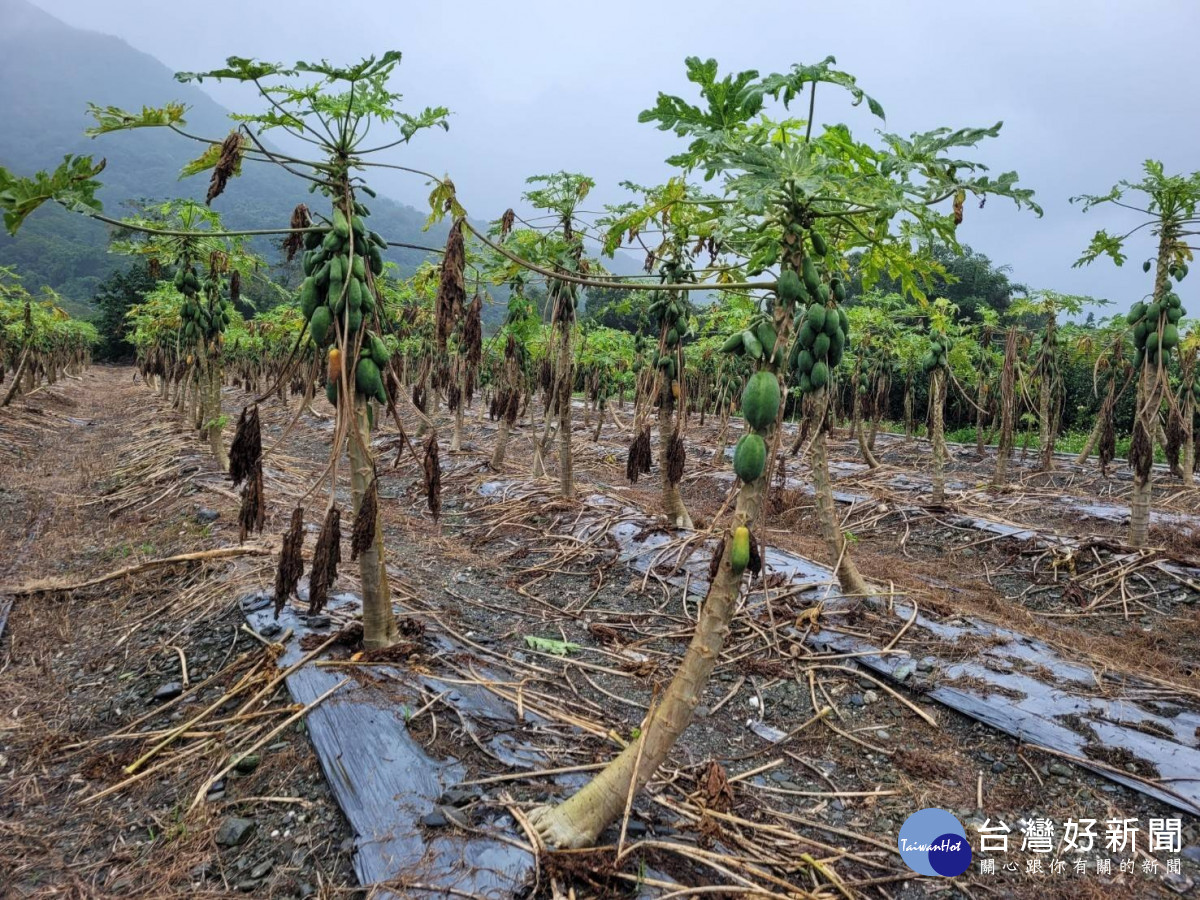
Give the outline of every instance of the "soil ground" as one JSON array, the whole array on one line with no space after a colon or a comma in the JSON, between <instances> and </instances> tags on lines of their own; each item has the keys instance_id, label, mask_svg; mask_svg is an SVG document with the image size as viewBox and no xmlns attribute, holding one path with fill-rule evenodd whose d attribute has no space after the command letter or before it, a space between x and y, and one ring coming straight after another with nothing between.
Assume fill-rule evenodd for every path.
<instances>
[{"instance_id":1,"label":"soil ground","mask_svg":"<svg viewBox=\"0 0 1200 900\"><path fill-rule=\"evenodd\" d=\"M1153 897L1186 895L1200 879L1200 822L902 689L893 694L847 660L815 659L795 627L812 605L769 589L748 597L696 720L648 795L635 802L625 843L638 846L614 868L611 854L548 856L542 872L581 896L618 896L638 882L737 888L744 878L774 891L869 896ZM69 592L18 594L0 648L0 896L355 896L349 829L329 793L300 724L272 733L293 709L274 677L272 650L242 630L237 598L273 584L274 556L249 554L154 568ZM585 498L600 493L642 512L651 527L658 508L658 468L631 487L623 478L629 433L575 413L576 502L555 499L555 482L529 478L532 427L517 429L503 473L486 471L496 429L471 409L462 454L448 454L449 418L441 415L443 515L432 524L416 468L389 424L378 435L386 545L397 600L405 611L464 648L453 660L415 652L403 664L415 670L468 677L481 665L500 667L525 686L515 702L533 711L518 736L555 767L601 763L634 732L686 644L697 607L659 569L643 575L615 561L612 544L571 539L579 524L600 513ZM921 491L896 487L898 473L918 485L928 477L928 445L880 437L881 470L858 471L856 446L841 431L831 447L839 489L870 498L839 509L863 575L942 617L978 617L1041 638L1101 675L1154 676L1169 690L1195 698L1200 690L1200 592L1156 566L1168 559L1196 565L1200 550L1188 526L1161 532L1167 550L1118 564L1122 524L1084 515L1057 498L1120 505L1129 482L1063 464L1049 477L1017 468L1017 482L1004 492L987 490L991 461L959 447L951 467L950 510L922 506ZM190 429L129 368L95 368L0 411L0 547L0 586L54 578L75 582L147 561L238 545L237 496ZM1121 872L1114 852L1111 875L1089 873L1027 874L1018 820L1081 818L1140 820L1143 848L1150 818L1182 818L1180 874L1157 873ZM953 882L916 878L895 855L897 831L909 813L926 806L945 807L971 826L1001 819L1013 828L1012 850L989 876L974 867ZM245 546L276 551L289 516L327 460L331 408L321 398L267 462L268 527ZM699 529L715 520L728 494L727 463L713 464L720 424L691 419L683 495ZM776 489L760 540L827 564L807 493ZM431 756L459 756L473 782L513 773L432 714L411 723ZM527 809L564 787L553 778L487 782L467 811L483 820L489 807ZM1077 540L1074 550L1060 552L954 525L953 515L984 515ZM1198 492L1160 478L1155 507L1196 516ZM296 414L296 398L263 403L264 447L272 445ZM210 704L216 711L146 761L131 784L125 768ZM868 613L838 626L885 641L897 623ZM791 733L825 706L833 711L778 745L761 737L769 729ZM560 660L529 636L577 645ZM254 757L206 789L212 778L251 746ZM230 386L224 408L235 413L251 395ZM804 463L786 455L785 475L804 483ZM907 633L903 644L918 654L932 636ZM503 480L507 494L484 497L480 485ZM764 881L763 866L783 856L796 865L778 868ZM324 505L304 499L311 528ZM338 587L357 587L348 559ZM626 427L632 408L616 410Z\"/></svg>"}]
</instances>

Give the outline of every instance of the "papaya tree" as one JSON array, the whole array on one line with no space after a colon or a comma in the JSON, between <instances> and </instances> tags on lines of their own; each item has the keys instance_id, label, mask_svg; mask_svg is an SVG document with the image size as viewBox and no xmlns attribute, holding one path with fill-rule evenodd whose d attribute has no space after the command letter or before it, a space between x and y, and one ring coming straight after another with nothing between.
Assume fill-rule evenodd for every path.
<instances>
[{"instance_id":1,"label":"papaya tree","mask_svg":"<svg viewBox=\"0 0 1200 900\"><path fill-rule=\"evenodd\" d=\"M1061 342L1059 317L1064 314L1075 315L1082 311L1086 299L1049 290L1038 290L1014 301L1007 312L1013 317L1032 316L1041 320L1042 326L1032 340L1032 357L1028 371L1038 390L1039 471L1048 472L1053 468L1054 449L1061 421L1065 392L1062 374L1063 355L1064 349Z\"/></svg>"},{"instance_id":2,"label":"papaya tree","mask_svg":"<svg viewBox=\"0 0 1200 900\"><path fill-rule=\"evenodd\" d=\"M956 306L943 298L938 298L929 305L927 325L928 346L920 366L928 377L928 431L931 448L931 503L936 506L943 506L945 499L945 473L948 451L945 440L944 418L949 380L952 376L950 356L957 343Z\"/></svg>"},{"instance_id":3,"label":"papaya tree","mask_svg":"<svg viewBox=\"0 0 1200 900\"><path fill-rule=\"evenodd\" d=\"M1197 207L1200 202L1200 172L1167 176L1160 161L1146 160L1141 181L1121 181L1105 195L1081 195L1071 200L1080 203L1084 211L1110 204L1131 212L1135 225L1120 235L1099 229L1075 266L1087 265L1104 255L1119 267L1127 261L1126 244L1145 229L1154 240L1154 253L1143 261L1143 273L1152 274L1152 286L1145 299L1136 301L1125 318L1133 330L1138 387L1129 462L1134 475L1131 503L1129 541L1135 547L1145 546L1149 538L1153 450L1162 402L1176 403L1168 381L1168 363L1180 341L1179 322L1186 312L1175 288L1186 276L1195 249L1190 243L1200 225Z\"/></svg>"},{"instance_id":4,"label":"papaya tree","mask_svg":"<svg viewBox=\"0 0 1200 900\"><path fill-rule=\"evenodd\" d=\"M183 377L193 386L196 403L196 426L222 470L229 469L229 457L223 441L224 417L222 407L224 341L243 278L248 276L260 262L246 249L243 236L225 236L219 215L207 206L191 200L174 200L155 205L122 220L126 235L111 242L112 252L149 258L152 268L162 269L163 264L174 270L173 287L185 297L180 311L181 325L177 338L178 355L183 356Z\"/></svg>"},{"instance_id":5,"label":"papaya tree","mask_svg":"<svg viewBox=\"0 0 1200 900\"><path fill-rule=\"evenodd\" d=\"M1128 329L1123 316L1118 316L1101 330L1082 350L1091 357L1092 392L1100 401L1093 427L1074 462L1081 466L1096 448L1101 474L1107 476L1107 468L1115 456L1115 426L1114 417L1116 404L1135 376L1129 351Z\"/></svg>"},{"instance_id":6,"label":"papaya tree","mask_svg":"<svg viewBox=\"0 0 1200 900\"><path fill-rule=\"evenodd\" d=\"M130 112L113 107L91 108L96 121L90 135L160 126L206 145L202 155L185 169L185 174L211 173L206 203L215 200L248 161L282 167L329 202L325 211L314 214L302 203L295 208L287 228L231 232L205 232L208 237L229 238L263 234L283 234L289 258L301 252L305 279L298 299L312 341L327 353L327 394L338 410L330 460L317 485L328 479L329 497L309 581L309 606L314 612L323 606L340 558L340 513L336 503L339 459L348 452L354 521L351 556L358 559L363 598L364 644L372 648L394 643L396 631L386 574L370 438L374 402L391 410L380 367L390 365L390 354L381 339L377 284L387 241L366 226L369 211L358 195L374 196L360 173L389 163L377 162L377 154L408 142L418 131L447 125L445 108L428 108L415 116L399 111L400 96L387 85L401 57L395 50L346 68L300 62L291 67L231 56L226 66L209 72L177 74L181 82L230 81L252 85L267 105L267 111L236 116L238 127L224 138L204 138L188 132L182 103ZM56 170L21 179L0 168L0 203L10 233L42 203L51 200L96 219L159 237L185 230L131 225L104 216L96 195L103 166L86 157L68 157ZM301 569L303 510L294 511L276 579L277 609L296 588ZM318 159L307 160L265 147L263 135L276 129L315 149ZM372 147L367 134L379 126L395 127L392 137ZM246 503L261 504L261 494L243 493L243 520L263 518L246 514ZM247 449L258 445L240 427L233 444ZM236 466L243 477L262 462L249 457ZM242 416L242 423L254 430L258 415Z\"/></svg>"},{"instance_id":7,"label":"papaya tree","mask_svg":"<svg viewBox=\"0 0 1200 900\"><path fill-rule=\"evenodd\" d=\"M90 350L99 340L93 324L71 318L62 307L62 299L51 288L43 287L39 298L27 291L14 267L0 266L0 406L8 406L17 395L35 390L40 380L53 385L64 375L77 373L90 362ZM8 385L4 386L6 370L11 373Z\"/></svg>"},{"instance_id":8,"label":"papaya tree","mask_svg":"<svg viewBox=\"0 0 1200 900\"><path fill-rule=\"evenodd\" d=\"M1179 391L1176 403L1180 411L1181 440L1183 457L1181 467L1181 476L1185 485L1192 485L1196 468L1196 442L1195 419L1197 407L1200 402L1200 379L1197 372L1197 359L1200 348L1200 333L1193 328L1180 343L1180 378Z\"/></svg>"},{"instance_id":9,"label":"papaya tree","mask_svg":"<svg viewBox=\"0 0 1200 900\"><path fill-rule=\"evenodd\" d=\"M830 363L845 349L846 330L839 286L844 252L861 246L870 277L887 270L916 290L919 278L906 235L941 235L951 239L967 193L1008 195L1020 206L1032 205L1030 192L1017 188L1013 173L992 181L974 164L951 155L997 133L999 128L937 131L907 138L884 134L881 148L856 141L844 125L830 126L813 136L813 93L809 97L809 121L775 121L764 114L768 98L784 105L821 85L838 86L882 118L882 109L859 88L851 76L832 67L832 57L814 66L794 66L789 73L764 77L751 70L717 80L717 62L687 59L688 78L700 89L702 106L665 94L640 117L691 141L670 163L722 180L723 194L710 204L726 252L740 255L750 275L779 266L777 283L759 318L729 346L756 369L743 391L742 406L748 430L735 451L734 468L739 480L734 509L714 556L708 592L693 636L676 675L647 718L635 740L585 787L557 806L539 808L530 819L547 844L564 848L591 845L656 771L689 722L723 647L747 568L752 564L752 529L759 525L767 478L767 448L774 446L784 408L781 387L804 351L812 366L800 376L800 388L812 394L817 415L813 462L823 525L831 524L835 560L845 555L844 539L833 520L823 438ZM935 207L957 198L954 211L941 215ZM893 233L892 219L904 215L905 228Z\"/></svg>"}]
</instances>

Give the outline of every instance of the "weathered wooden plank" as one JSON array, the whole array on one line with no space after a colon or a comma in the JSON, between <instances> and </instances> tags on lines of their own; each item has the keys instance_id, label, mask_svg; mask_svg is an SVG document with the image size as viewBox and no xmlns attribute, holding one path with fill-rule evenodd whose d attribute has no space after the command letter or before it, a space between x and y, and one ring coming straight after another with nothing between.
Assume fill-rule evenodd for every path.
<instances>
[{"instance_id":1,"label":"weathered wooden plank","mask_svg":"<svg viewBox=\"0 0 1200 900\"><path fill-rule=\"evenodd\" d=\"M11 597L0 597L0 638L2 640L8 618L15 602L15 598Z\"/></svg>"}]
</instances>

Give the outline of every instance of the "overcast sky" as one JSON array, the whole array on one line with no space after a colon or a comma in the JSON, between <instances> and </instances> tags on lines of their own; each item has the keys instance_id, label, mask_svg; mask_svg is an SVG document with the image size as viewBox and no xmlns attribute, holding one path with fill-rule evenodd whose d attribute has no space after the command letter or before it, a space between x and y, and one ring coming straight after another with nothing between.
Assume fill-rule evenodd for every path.
<instances>
[{"instance_id":1,"label":"overcast sky","mask_svg":"<svg viewBox=\"0 0 1200 900\"><path fill-rule=\"evenodd\" d=\"M70 24L117 35L176 70L213 68L231 54L283 61L324 58L343 63L393 47L405 53L397 84L411 108L442 104L453 111L449 133L423 133L395 161L450 174L471 216L490 219L517 201L527 175L563 169L591 174L599 184L589 205L626 199L617 182L657 183L670 174L662 159L680 147L679 139L636 121L660 90L694 98L684 77L684 56L716 57L725 70L753 68L765 73L831 55L885 106L888 130L903 134L942 126L988 125L1003 119L1003 133L977 153L996 173L1015 168L1046 210L1042 219L995 199L982 212L969 204L960 239L1012 269L1013 278L1033 286L1107 298L1124 307L1148 289L1139 264L1070 267L1097 227L1126 228L1134 222L1119 210L1081 214L1067 199L1081 192L1103 193L1119 178L1137 179L1144 158L1162 158L1170 172L1200 169L1200 72L1194 61L1200 6L1195 0L1010 0L1006 3L938 2L718 2L698 0L589 4L544 0L412 4L379 0L259 2L211 0L200 6L148 0L33 0ZM845 121L865 137L874 121L827 91L817 119ZM426 187L414 179L380 183L390 195L423 208ZM249 99L238 87L207 84L203 87L226 106L246 108ZM1138 262L1153 251L1145 231L1130 256ZM1200 313L1200 297L1190 298L1185 284L1185 301Z\"/></svg>"}]
</instances>

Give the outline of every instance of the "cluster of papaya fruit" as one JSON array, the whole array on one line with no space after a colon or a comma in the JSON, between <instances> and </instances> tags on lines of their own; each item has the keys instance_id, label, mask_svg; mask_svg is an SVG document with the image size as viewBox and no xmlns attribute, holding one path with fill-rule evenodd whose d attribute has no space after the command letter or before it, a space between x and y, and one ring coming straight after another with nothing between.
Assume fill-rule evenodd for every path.
<instances>
[{"instance_id":1,"label":"cluster of papaya fruit","mask_svg":"<svg viewBox=\"0 0 1200 900\"><path fill-rule=\"evenodd\" d=\"M939 368L948 368L948 355L952 346L952 341L948 335L940 331L932 331L930 335L929 348L921 360L922 371L927 374Z\"/></svg>"},{"instance_id":2,"label":"cluster of papaya fruit","mask_svg":"<svg viewBox=\"0 0 1200 900\"><path fill-rule=\"evenodd\" d=\"M1134 304L1127 315L1127 323L1133 327L1133 337L1136 350L1135 365L1139 370L1144 361L1156 367L1161 355L1164 360L1170 351L1178 345L1180 338L1178 323L1186 312L1178 295L1172 291L1167 293L1161 300L1147 303L1140 301Z\"/></svg>"},{"instance_id":3,"label":"cluster of papaya fruit","mask_svg":"<svg viewBox=\"0 0 1200 900\"><path fill-rule=\"evenodd\" d=\"M181 308L182 336L188 344L214 340L229 326L231 306L225 299L210 305L203 300L201 289L210 297L217 297L219 287L213 275L209 275L202 284L191 264L179 266L173 281L175 288L184 295L184 302Z\"/></svg>"},{"instance_id":4,"label":"cluster of papaya fruit","mask_svg":"<svg viewBox=\"0 0 1200 900\"><path fill-rule=\"evenodd\" d=\"M739 479L748 484L762 477L766 467L767 449L765 437L767 430L775 424L781 401L781 391L777 376L772 371L760 370L748 379L741 398L741 408L747 425L751 430L741 438L735 448L733 463L735 473ZM740 575L750 562L751 550L750 532L745 526L734 529L731 551L731 565L735 575Z\"/></svg>"},{"instance_id":5,"label":"cluster of papaya fruit","mask_svg":"<svg viewBox=\"0 0 1200 900\"><path fill-rule=\"evenodd\" d=\"M678 295L662 291L657 298L650 304L648 310L653 320L659 325L662 336L662 349L655 348L652 357L653 365L663 370L669 380L673 382L683 373L678 372L677 350L683 340L691 335L687 322L687 303Z\"/></svg>"},{"instance_id":6,"label":"cluster of papaya fruit","mask_svg":"<svg viewBox=\"0 0 1200 900\"><path fill-rule=\"evenodd\" d=\"M367 283L367 270L378 276L383 268L382 250L387 242L378 234L367 230L364 220L367 210L360 203L354 203L354 214L349 220L341 209L335 208L331 228L306 233L302 266L305 277L300 290L300 305L314 343L323 348L333 342L336 332L332 327L335 319L346 322L349 336L357 334L366 315L374 311L374 295Z\"/></svg>"}]
</instances>

